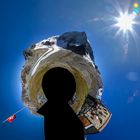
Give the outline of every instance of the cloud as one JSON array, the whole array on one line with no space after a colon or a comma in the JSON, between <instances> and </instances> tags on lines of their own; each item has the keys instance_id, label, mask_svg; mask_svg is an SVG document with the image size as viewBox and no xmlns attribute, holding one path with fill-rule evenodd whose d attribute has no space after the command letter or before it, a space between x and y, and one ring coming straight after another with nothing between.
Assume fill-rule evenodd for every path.
<instances>
[{"instance_id":1,"label":"cloud","mask_svg":"<svg viewBox=\"0 0 140 140\"><path fill-rule=\"evenodd\" d=\"M100 21L103 21L105 19L102 17L94 17L96 18L92 18L88 20L87 19L87 23Z\"/></svg>"},{"instance_id":2,"label":"cloud","mask_svg":"<svg viewBox=\"0 0 140 140\"><path fill-rule=\"evenodd\" d=\"M92 17L94 18L90 18L84 21L79 22L78 24L74 25L76 27L83 26L83 25L97 22L103 21L106 20L102 17Z\"/></svg>"}]
</instances>

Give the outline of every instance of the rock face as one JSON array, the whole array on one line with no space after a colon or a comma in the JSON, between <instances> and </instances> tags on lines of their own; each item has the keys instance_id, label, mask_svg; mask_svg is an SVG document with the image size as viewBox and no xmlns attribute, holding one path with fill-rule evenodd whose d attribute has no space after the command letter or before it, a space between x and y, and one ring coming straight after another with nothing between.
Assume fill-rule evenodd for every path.
<instances>
[{"instance_id":1,"label":"rock face","mask_svg":"<svg viewBox=\"0 0 140 140\"><path fill-rule=\"evenodd\" d=\"M100 98L102 94L101 95L103 87L99 72L94 62L94 58L92 49L87 39L86 33L84 32L68 32L58 36L54 36L47 39L45 39L33 45L29 48L24 51L25 63L22 70L21 74L22 84L22 98L25 106L26 106L30 109L32 113L39 115L41 115L37 113L37 110L41 108L47 100L43 92L41 85L44 74L50 69L56 67L60 67L64 68L68 70L73 74L76 81L76 90L75 94L73 98L69 103L75 112L78 114L83 106L88 95L96 99Z\"/></svg>"},{"instance_id":2,"label":"rock face","mask_svg":"<svg viewBox=\"0 0 140 140\"><path fill-rule=\"evenodd\" d=\"M58 36L57 45L63 48L65 48L74 52L82 56L84 56L88 54L92 60L93 61L94 61L93 52L91 47L88 41L87 42L87 37L85 33L86 32L69 32L62 34L59 38Z\"/></svg>"}]
</instances>

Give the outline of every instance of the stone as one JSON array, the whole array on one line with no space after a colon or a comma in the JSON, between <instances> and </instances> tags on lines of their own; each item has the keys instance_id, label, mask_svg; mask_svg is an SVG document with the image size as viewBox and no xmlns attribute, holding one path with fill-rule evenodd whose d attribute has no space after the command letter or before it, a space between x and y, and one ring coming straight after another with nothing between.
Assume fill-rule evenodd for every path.
<instances>
[{"instance_id":1,"label":"stone","mask_svg":"<svg viewBox=\"0 0 140 140\"><path fill-rule=\"evenodd\" d=\"M22 70L21 74L22 90L22 99L25 106L28 107L31 112L37 115L41 115L36 112L48 101L44 95L41 84L42 83L42 79L45 73L50 69L56 67L61 67L66 69L70 71L73 75L75 79L76 83L76 91L73 98L69 103L70 105L77 115L81 113L81 109L84 108L84 107L86 100L89 96L93 98L94 99L99 100L102 94L101 92L103 88L103 86L99 71L96 65L95 66L93 51L88 40L85 32L67 32L59 36L53 36L36 43L29 48L28 48L24 51L25 63ZM88 104L89 106L92 104Z\"/></svg>"}]
</instances>

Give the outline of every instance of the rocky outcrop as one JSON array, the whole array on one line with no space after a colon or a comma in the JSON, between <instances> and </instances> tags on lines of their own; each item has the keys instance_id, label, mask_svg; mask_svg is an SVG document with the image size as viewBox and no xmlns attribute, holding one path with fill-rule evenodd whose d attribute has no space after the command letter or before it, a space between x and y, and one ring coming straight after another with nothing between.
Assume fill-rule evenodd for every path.
<instances>
[{"instance_id":1,"label":"rocky outcrop","mask_svg":"<svg viewBox=\"0 0 140 140\"><path fill-rule=\"evenodd\" d=\"M85 32L68 32L58 36L54 36L47 39L45 39L33 45L29 48L24 51L25 63L22 70L21 74L22 86L22 98L25 106L26 106L30 109L32 113L39 115L37 111L47 100L45 96L44 95L41 85L42 79L44 74L50 69L56 67L61 67L65 68L71 72L74 76L76 81L76 90L75 94L73 98L70 102L70 104L74 111L78 114L80 111L88 95L93 96L91 97L96 98L101 97L101 94L103 87L99 72L96 65L95 65L93 53L92 49L88 40Z\"/></svg>"}]
</instances>

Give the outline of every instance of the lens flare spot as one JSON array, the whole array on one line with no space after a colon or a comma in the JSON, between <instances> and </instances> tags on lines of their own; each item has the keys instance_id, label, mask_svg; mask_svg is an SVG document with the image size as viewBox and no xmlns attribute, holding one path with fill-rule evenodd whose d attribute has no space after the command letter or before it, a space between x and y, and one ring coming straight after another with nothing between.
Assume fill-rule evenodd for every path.
<instances>
[{"instance_id":1,"label":"lens flare spot","mask_svg":"<svg viewBox=\"0 0 140 140\"><path fill-rule=\"evenodd\" d=\"M140 5L136 2L133 4L134 8L138 8L139 6Z\"/></svg>"}]
</instances>

